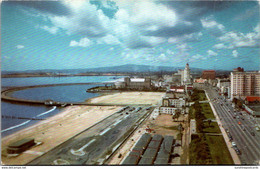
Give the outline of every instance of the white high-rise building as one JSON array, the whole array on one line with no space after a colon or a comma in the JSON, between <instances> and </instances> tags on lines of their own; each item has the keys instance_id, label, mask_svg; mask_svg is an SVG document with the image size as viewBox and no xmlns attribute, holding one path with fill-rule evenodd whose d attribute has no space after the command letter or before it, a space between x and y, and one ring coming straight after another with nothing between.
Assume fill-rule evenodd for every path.
<instances>
[{"instance_id":1,"label":"white high-rise building","mask_svg":"<svg viewBox=\"0 0 260 169\"><path fill-rule=\"evenodd\" d=\"M190 72L189 64L187 63L185 68L182 73L182 79L181 77L182 81L182 85L192 84L192 82Z\"/></svg>"}]
</instances>

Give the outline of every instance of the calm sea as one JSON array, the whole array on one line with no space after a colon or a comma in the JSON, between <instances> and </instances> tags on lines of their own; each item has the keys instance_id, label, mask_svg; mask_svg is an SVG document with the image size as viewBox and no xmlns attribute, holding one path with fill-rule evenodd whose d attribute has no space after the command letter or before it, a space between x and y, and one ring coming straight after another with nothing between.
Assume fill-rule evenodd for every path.
<instances>
[{"instance_id":1,"label":"calm sea","mask_svg":"<svg viewBox=\"0 0 260 169\"><path fill-rule=\"evenodd\" d=\"M1 124L1 133L2 137L8 135L39 122L39 120L17 119L20 118L31 118L44 119L54 115L62 111L62 108L51 107L45 106L39 106L24 104L17 104L1 101L1 113L2 117ZM13 93L13 96L19 98L35 100L44 100L51 99L56 101L73 102L82 102L88 99L99 95L95 93L87 93L86 90L97 85L91 85L77 85L63 86L43 87L27 89L18 91ZM2 78L1 83L2 87L15 86L27 86L49 84L74 83L87 83L104 82L115 81L114 76L78 76L74 77L40 77L18 78ZM123 78L121 77L115 77L118 78Z\"/></svg>"}]
</instances>

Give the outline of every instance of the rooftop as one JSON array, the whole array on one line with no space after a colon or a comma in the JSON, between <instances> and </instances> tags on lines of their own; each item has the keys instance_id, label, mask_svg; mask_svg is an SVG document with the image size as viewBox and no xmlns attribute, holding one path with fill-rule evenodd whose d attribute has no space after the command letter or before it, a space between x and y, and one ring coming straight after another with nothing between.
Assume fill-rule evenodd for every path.
<instances>
[{"instance_id":1,"label":"rooftop","mask_svg":"<svg viewBox=\"0 0 260 169\"><path fill-rule=\"evenodd\" d=\"M260 101L260 97L258 96L247 96L246 99L248 102L259 101Z\"/></svg>"},{"instance_id":2,"label":"rooftop","mask_svg":"<svg viewBox=\"0 0 260 169\"><path fill-rule=\"evenodd\" d=\"M215 70L205 70L202 72L215 72Z\"/></svg>"},{"instance_id":3,"label":"rooftop","mask_svg":"<svg viewBox=\"0 0 260 169\"><path fill-rule=\"evenodd\" d=\"M143 78L131 78L130 81L133 82L145 82L145 79Z\"/></svg>"},{"instance_id":4,"label":"rooftop","mask_svg":"<svg viewBox=\"0 0 260 169\"><path fill-rule=\"evenodd\" d=\"M30 142L34 142L34 139L32 138L27 138L20 140L16 142L10 144L9 147L16 148L21 147L26 144Z\"/></svg>"}]
</instances>

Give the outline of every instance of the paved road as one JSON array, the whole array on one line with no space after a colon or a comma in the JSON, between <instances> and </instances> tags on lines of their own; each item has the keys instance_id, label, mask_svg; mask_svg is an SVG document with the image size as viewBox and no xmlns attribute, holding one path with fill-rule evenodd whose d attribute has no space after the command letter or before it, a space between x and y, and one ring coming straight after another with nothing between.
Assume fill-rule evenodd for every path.
<instances>
[{"instance_id":1,"label":"paved road","mask_svg":"<svg viewBox=\"0 0 260 169\"><path fill-rule=\"evenodd\" d=\"M225 100L223 96L219 96L215 89L210 86L202 86L202 88L206 90L211 101L219 116L224 128L227 129L232 136L234 141L237 145L242 154L241 153L240 157L242 164L258 164L260 159L260 146L259 142L260 138L259 132L256 131L254 127L254 122L247 113L243 112L236 112L236 117L234 114L234 110L231 105L231 102ZM254 132L255 136L252 135L251 132ZM218 98L214 101L213 100L214 98ZM239 121L241 124L240 126L238 123ZM242 113L242 115L239 114ZM241 119L243 118L244 120Z\"/></svg>"},{"instance_id":2,"label":"paved road","mask_svg":"<svg viewBox=\"0 0 260 169\"><path fill-rule=\"evenodd\" d=\"M63 163L68 165L73 164L71 165L98 164L100 160L105 158L106 155L110 154L113 148L117 145L125 138L127 134L133 130L139 120L146 115L149 111L144 108L137 112L136 113L136 108L134 111L130 111L131 107L120 113L116 113L97 125L92 128L87 130L75 137L69 140L45 154L39 158L28 164L31 165L51 165L55 164L59 165Z\"/></svg>"}]
</instances>

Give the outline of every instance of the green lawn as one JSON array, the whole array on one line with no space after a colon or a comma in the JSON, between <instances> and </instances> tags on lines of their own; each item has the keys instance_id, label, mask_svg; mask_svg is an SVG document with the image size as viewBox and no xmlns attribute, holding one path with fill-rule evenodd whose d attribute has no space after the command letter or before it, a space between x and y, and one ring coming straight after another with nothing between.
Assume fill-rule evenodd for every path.
<instances>
[{"instance_id":1,"label":"green lawn","mask_svg":"<svg viewBox=\"0 0 260 169\"><path fill-rule=\"evenodd\" d=\"M226 145L225 140L224 142L223 136L218 136L206 135L206 140L209 146L213 164L226 164L224 165L230 164L234 164L234 163Z\"/></svg>"},{"instance_id":2,"label":"green lawn","mask_svg":"<svg viewBox=\"0 0 260 169\"><path fill-rule=\"evenodd\" d=\"M202 112L204 115L206 119L215 119L215 117L209 104L210 103L202 103L200 104L202 108Z\"/></svg>"},{"instance_id":3,"label":"green lawn","mask_svg":"<svg viewBox=\"0 0 260 169\"><path fill-rule=\"evenodd\" d=\"M205 128L203 130L204 133L221 133L221 132L218 126L217 122L211 122L209 127L209 123L208 122L204 122L204 126Z\"/></svg>"}]
</instances>

